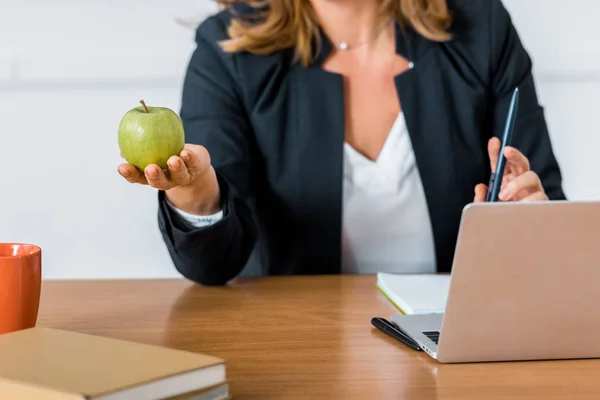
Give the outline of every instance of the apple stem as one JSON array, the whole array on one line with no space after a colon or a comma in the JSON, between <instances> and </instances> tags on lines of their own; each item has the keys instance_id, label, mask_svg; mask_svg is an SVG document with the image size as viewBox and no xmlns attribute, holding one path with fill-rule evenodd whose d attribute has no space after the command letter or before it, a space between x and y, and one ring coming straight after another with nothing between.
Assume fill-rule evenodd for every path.
<instances>
[{"instance_id":1,"label":"apple stem","mask_svg":"<svg viewBox=\"0 0 600 400\"><path fill-rule=\"evenodd\" d=\"M149 113L149 110L144 101L145 100L140 100L140 102L144 108L147 113Z\"/></svg>"}]
</instances>

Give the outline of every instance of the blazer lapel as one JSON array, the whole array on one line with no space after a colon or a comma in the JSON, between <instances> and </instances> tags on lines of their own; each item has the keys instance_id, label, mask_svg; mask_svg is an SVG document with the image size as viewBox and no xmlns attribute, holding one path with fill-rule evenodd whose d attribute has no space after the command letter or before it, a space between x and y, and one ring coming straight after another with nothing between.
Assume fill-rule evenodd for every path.
<instances>
[{"instance_id":1,"label":"blazer lapel","mask_svg":"<svg viewBox=\"0 0 600 400\"><path fill-rule=\"evenodd\" d=\"M405 117L415 156L417 166L422 180L429 211L433 232L438 265L450 265L449 260L439 259L453 253L449 247L447 236L453 234L454 224L446 224L449 220L446 210L455 208L449 207L454 198L452 192L456 186L456 178L454 156L450 134L450 129L439 130L440 126L452 127L444 102L444 85L439 71L438 56L434 43L422 37L410 28L397 29L397 53L412 62L412 68L395 78L396 88Z\"/></svg>"},{"instance_id":2,"label":"blazer lapel","mask_svg":"<svg viewBox=\"0 0 600 400\"><path fill-rule=\"evenodd\" d=\"M341 75L325 71L320 66L332 49L324 35L321 39L321 52L317 55L314 64L306 68L296 64L292 69L293 74L291 96L298 117L294 124L297 163L303 171L296 175L299 179L294 184L301 188L298 200L304 210L299 234L304 238L302 245L305 254L319 254L319 265L303 265L315 273L335 274L340 272L341 256L341 239L343 180L344 106L343 79ZM313 207L315 203L321 204L319 208Z\"/></svg>"}]
</instances>

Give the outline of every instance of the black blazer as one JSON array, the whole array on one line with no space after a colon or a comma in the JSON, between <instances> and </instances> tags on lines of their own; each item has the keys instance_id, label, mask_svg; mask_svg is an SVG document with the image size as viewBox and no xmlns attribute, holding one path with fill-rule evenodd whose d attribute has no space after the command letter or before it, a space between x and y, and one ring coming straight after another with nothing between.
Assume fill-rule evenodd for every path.
<instances>
[{"instance_id":1,"label":"black blazer","mask_svg":"<svg viewBox=\"0 0 600 400\"><path fill-rule=\"evenodd\" d=\"M341 217L343 176L344 106L342 76L322 69L321 64L331 51L330 41L322 34L323 47L312 66L305 67L293 62L291 50L261 57L245 53L225 54L217 43L225 38L232 10L225 10L209 18L198 28L196 36L197 47L190 60L183 89L181 113L187 142L204 145L208 149L221 186L225 217L215 225L201 229L187 229L165 206L164 193L159 192L159 226L168 250L178 271L188 279L206 285L224 284L239 274L246 265L262 274L335 274L340 272L341 248ZM473 200L475 185L488 182L490 172L487 144L489 137L501 135L511 95L517 85L520 89L520 101L512 143L530 159L531 168L540 176L549 199L564 199L559 168L553 154L542 107L538 103L531 71L532 65L507 12L500 0L449 0L449 6L453 15L452 40L446 43L436 43L423 38L410 28L397 26L397 53L414 63L414 68L396 77L395 82L422 179L433 230L438 271L450 271L462 208Z\"/></svg>"}]
</instances>

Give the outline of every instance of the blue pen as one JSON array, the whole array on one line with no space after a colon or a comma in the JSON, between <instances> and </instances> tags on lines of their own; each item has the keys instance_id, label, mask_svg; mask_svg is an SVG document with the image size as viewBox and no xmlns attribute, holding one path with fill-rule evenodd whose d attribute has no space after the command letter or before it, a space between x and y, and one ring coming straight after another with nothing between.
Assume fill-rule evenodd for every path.
<instances>
[{"instance_id":1,"label":"blue pen","mask_svg":"<svg viewBox=\"0 0 600 400\"><path fill-rule=\"evenodd\" d=\"M497 202L499 193L502 185L502 180L505 168L506 160L504 153L505 146L510 146L510 143L516 117L519 97L519 90L517 87L514 91L509 108L504 130L500 149L496 166L495 173L491 174L486 197L486 202Z\"/></svg>"}]
</instances>

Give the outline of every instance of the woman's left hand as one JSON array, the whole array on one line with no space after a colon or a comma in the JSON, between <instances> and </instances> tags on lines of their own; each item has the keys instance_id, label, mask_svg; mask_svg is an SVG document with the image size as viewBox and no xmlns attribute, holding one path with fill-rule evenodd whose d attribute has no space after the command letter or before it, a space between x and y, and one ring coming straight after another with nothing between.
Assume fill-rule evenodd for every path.
<instances>
[{"instance_id":1,"label":"woman's left hand","mask_svg":"<svg viewBox=\"0 0 600 400\"><path fill-rule=\"evenodd\" d=\"M538 175L530 169L529 160L516 148L507 146L504 151L506 159L506 163L499 199L501 201L544 201L548 199ZM488 143L488 149L492 172L495 171L497 161L501 145L500 140L494 136ZM488 188L486 184L478 184L475 188L474 202L484 202Z\"/></svg>"}]
</instances>

